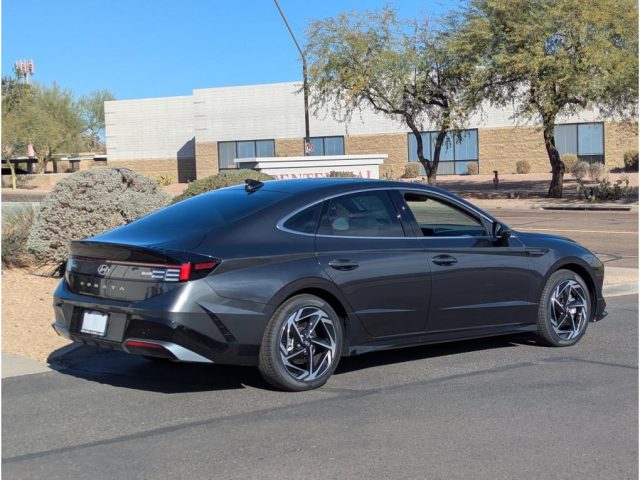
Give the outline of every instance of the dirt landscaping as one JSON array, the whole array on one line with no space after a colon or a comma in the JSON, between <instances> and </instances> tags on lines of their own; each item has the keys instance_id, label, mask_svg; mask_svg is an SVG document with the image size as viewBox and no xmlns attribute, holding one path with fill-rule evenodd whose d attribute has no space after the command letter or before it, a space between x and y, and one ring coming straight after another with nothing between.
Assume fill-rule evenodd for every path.
<instances>
[{"instance_id":1,"label":"dirt landscaping","mask_svg":"<svg viewBox=\"0 0 640 480\"><path fill-rule=\"evenodd\" d=\"M60 279L33 275L24 269L8 269L2 268L2 351L30 358L37 361L45 363L47 358L53 351L70 343L69 341L57 335L51 326L53 319L52 295Z\"/></svg>"}]
</instances>

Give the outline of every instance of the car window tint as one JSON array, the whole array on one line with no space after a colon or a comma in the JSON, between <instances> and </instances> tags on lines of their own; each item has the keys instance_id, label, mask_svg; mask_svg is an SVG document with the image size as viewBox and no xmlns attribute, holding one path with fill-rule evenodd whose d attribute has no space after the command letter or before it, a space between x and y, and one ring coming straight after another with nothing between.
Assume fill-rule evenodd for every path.
<instances>
[{"instance_id":1,"label":"car window tint","mask_svg":"<svg viewBox=\"0 0 640 480\"><path fill-rule=\"evenodd\" d=\"M128 231L132 232L137 229L141 232L150 231L173 230L182 231L191 229L221 227L262 210L284 199L287 195L279 192L259 191L249 194L242 188L226 188L201 194L156 211L129 224Z\"/></svg>"},{"instance_id":2,"label":"car window tint","mask_svg":"<svg viewBox=\"0 0 640 480\"><path fill-rule=\"evenodd\" d=\"M382 237L400 237L405 235L398 217L387 193L383 192L365 192L338 197L326 201L318 232L319 234L339 236Z\"/></svg>"},{"instance_id":3,"label":"car window tint","mask_svg":"<svg viewBox=\"0 0 640 480\"><path fill-rule=\"evenodd\" d=\"M308 233L312 234L316 232L320 211L322 207L321 202L294 215L283 224L284 227L290 230L303 233Z\"/></svg>"},{"instance_id":4,"label":"car window tint","mask_svg":"<svg viewBox=\"0 0 640 480\"><path fill-rule=\"evenodd\" d=\"M424 195L408 193L404 195L405 201L416 220L424 236L459 236L463 235L484 236L485 232L484 228L480 220L470 215L458 208L443 201L432 198Z\"/></svg>"}]
</instances>

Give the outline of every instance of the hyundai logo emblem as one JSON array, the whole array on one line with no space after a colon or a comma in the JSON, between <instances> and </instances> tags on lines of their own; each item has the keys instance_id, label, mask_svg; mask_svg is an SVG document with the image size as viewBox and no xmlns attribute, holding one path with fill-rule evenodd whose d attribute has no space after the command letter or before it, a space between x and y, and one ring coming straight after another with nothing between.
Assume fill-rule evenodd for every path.
<instances>
[{"instance_id":1,"label":"hyundai logo emblem","mask_svg":"<svg viewBox=\"0 0 640 480\"><path fill-rule=\"evenodd\" d=\"M108 273L109 273L110 268L109 266L105 264L101 264L97 269L97 271L98 275L103 276L104 276Z\"/></svg>"}]
</instances>

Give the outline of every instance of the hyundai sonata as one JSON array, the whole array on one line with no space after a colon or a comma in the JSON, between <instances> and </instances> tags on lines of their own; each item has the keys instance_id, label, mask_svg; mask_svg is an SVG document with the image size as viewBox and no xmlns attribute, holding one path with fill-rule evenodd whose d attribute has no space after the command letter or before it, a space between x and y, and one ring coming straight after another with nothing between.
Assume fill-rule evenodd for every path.
<instances>
[{"instance_id":1,"label":"hyundai sonata","mask_svg":"<svg viewBox=\"0 0 640 480\"><path fill-rule=\"evenodd\" d=\"M248 180L246 185L217 190L188 199L103 234L71 244L65 276L54 293L55 331L73 341L150 357L179 361L257 366L265 379L277 388L298 391L320 387L331 376L341 357L384 349L516 333L530 332L545 346L575 345L585 333L588 323L605 317L602 293L604 266L591 251L566 238L546 234L517 232L466 201L437 188L409 183L352 179L307 179L261 182Z\"/></svg>"}]
</instances>

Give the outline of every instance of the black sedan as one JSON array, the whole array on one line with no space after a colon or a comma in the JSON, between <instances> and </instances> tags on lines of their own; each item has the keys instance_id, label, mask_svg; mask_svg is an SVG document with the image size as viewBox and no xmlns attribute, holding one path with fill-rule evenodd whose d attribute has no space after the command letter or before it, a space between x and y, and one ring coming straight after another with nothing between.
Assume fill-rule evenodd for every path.
<instances>
[{"instance_id":1,"label":"black sedan","mask_svg":"<svg viewBox=\"0 0 640 480\"><path fill-rule=\"evenodd\" d=\"M308 179L261 182L247 180L247 184L206 193L163 209L127 225L86 240L72 242L65 276L54 294L55 326L56 332L77 342L168 360L257 366L265 379L277 388L299 391L320 387L331 376L341 357L390 348L508 334L530 332L545 346L575 345L585 333L588 323L606 316L602 288L605 267L591 251L566 238L545 234L516 232L468 202L437 188L407 183L350 179Z\"/></svg>"}]
</instances>

